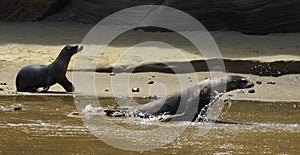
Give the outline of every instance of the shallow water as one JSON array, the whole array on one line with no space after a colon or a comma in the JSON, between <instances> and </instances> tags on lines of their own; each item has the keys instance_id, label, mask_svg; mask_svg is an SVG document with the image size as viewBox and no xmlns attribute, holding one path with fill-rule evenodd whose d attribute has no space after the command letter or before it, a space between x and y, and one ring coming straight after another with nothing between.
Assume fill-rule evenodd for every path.
<instances>
[{"instance_id":1,"label":"shallow water","mask_svg":"<svg viewBox=\"0 0 300 155\"><path fill-rule=\"evenodd\" d=\"M1 137L0 150L0 154L73 154L133 154L142 152L148 154L233 154L300 154L300 103L267 103L243 101L233 101L230 106L227 103L218 119L229 121L234 121L252 123L252 125L248 125L193 123L185 122L170 122L166 123L154 122L150 122L146 120L129 118L111 118L100 116L90 116L91 119L100 119L99 124L108 128L103 128L96 133L108 139L99 139L85 126L80 118L76 117L67 117L70 113L76 111L76 107L73 98L69 97L17 97L1 97L0 102L0 106L8 107L15 104L22 104L23 108L21 111L0 111L0 133ZM138 131L137 134L131 135L132 139L127 149L131 146L148 146L169 140L171 143L151 150L134 152L126 150L122 150L107 144L102 141L111 141L116 142L128 139L127 134L109 125L112 121L121 128L125 128L132 131ZM181 127L188 127L175 140L165 139L164 135L180 130ZM157 132L156 135L149 135L142 137L139 133L163 127L165 132ZM115 100L108 98L102 98L100 102L104 105L114 105ZM157 135L161 137L160 141L151 141L151 137L155 137ZM208 127L213 127L206 134L202 135L203 131ZM128 145L123 142L122 146ZM140 102L146 102L142 100L137 100ZM145 140L143 138L150 138Z\"/></svg>"}]
</instances>

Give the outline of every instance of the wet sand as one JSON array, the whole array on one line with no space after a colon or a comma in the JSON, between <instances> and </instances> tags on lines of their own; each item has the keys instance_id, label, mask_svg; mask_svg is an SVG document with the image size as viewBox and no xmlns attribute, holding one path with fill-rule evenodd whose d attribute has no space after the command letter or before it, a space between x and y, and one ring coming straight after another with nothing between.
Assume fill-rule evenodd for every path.
<instances>
[{"instance_id":1,"label":"wet sand","mask_svg":"<svg viewBox=\"0 0 300 155\"><path fill-rule=\"evenodd\" d=\"M26 65L35 64L42 64L46 65L52 62L57 56L62 48L67 44L80 44L82 40L93 25L62 23L0 23L1 36L0 37L0 83L5 83L8 85L0 85L3 91L0 91L0 95L15 95L15 77L19 69ZM100 55L84 57L84 53L80 53L74 56L69 66L69 70L78 69L78 65L84 69L90 70L113 67L134 68L141 64L150 63L154 61L159 62L175 62L189 62L195 60L204 60L203 56L199 55L196 49L185 39L174 33L169 33L133 31L124 34L115 39ZM265 36L247 35L235 32L223 32L220 31L211 33L219 47L223 57L230 60L244 60L264 62L285 61L296 61L300 60L300 33L274 34L270 34ZM158 72L143 72L133 74L121 73L114 77L110 77L108 73L96 73L96 91L99 96L110 96L114 94L111 82L119 82L112 79L129 78L130 85L128 93L134 96L147 96L154 94L161 96L181 90L177 75ZM300 75L296 74L283 75L279 77L261 76L246 74L241 74L254 82L258 81L262 81L261 85L256 84L254 94L245 93L236 97L240 99L253 100L280 101L298 101L300 98L297 93L300 89L300 83L298 82ZM126 51L133 45L147 41L161 41L169 44L175 47L183 57L173 53L173 48L165 48L146 46L140 46L133 50ZM208 72L198 72L196 77L190 82L187 85L193 84L196 80L202 80L210 75ZM98 61L94 69L87 64L74 65L75 62L86 58L87 62L92 61ZM83 72L77 71L70 71L67 75L70 79L74 76L81 76ZM55 92L65 92L59 85L55 85L49 90ZM180 78L187 81L191 81L190 79L184 79L190 76L195 76L191 73L180 74ZM134 87L140 87L140 93L132 93L130 89ZM146 84L150 80L155 81L153 85ZM242 65L236 65L236 68L244 69ZM84 72L93 76L94 72ZM267 82L275 82L275 85L267 84ZM164 87L165 91L161 92L161 87ZM36 95L49 95L47 94L33 94ZM229 74L240 74L238 73L226 73ZM83 87L81 91L88 88ZM17 93L21 95L28 93ZM124 84L122 80L119 84Z\"/></svg>"}]
</instances>

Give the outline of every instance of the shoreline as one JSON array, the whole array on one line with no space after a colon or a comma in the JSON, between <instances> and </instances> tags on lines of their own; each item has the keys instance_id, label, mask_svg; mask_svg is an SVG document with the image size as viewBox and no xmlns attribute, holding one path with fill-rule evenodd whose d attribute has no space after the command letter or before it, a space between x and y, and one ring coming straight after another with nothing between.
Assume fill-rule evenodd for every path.
<instances>
[{"instance_id":1,"label":"shoreline","mask_svg":"<svg viewBox=\"0 0 300 155\"><path fill-rule=\"evenodd\" d=\"M12 78L11 83L4 87L13 87L13 88L0 91L0 97L24 97L31 96L54 97L58 96L65 97L72 97L77 94L96 94L97 97L106 97L111 98L119 96L129 96L135 98L147 98L151 95L155 95L160 98L166 95L174 93L191 86L198 81L203 80L210 75L208 72L204 73L197 73L197 79L193 79L194 82L189 82L188 76L194 78L192 74L183 74L179 75L170 74L149 72L145 73L117 73L115 77L110 77L108 73L95 73L95 89L87 83L81 83L80 81L82 72L78 72L73 75L68 72L67 76L73 83L76 89L75 93L65 93L64 89L60 85L56 84L50 88L49 93L30 93L16 92L13 85L9 85L14 82ZM225 95L231 95L230 99L235 100L266 102L300 102L300 96L296 93L300 91L300 74L295 74L285 75L278 77L267 77L245 74L234 74L243 76L255 83L254 89L256 93L248 93L248 89L229 92ZM129 77L128 89L126 88L127 84L117 79L125 79ZM139 93L132 92L131 89L137 87L141 90ZM147 84L149 79L153 80L155 84ZM186 81L183 85L180 85L179 79ZM262 84L256 84L257 80L262 82ZM273 82L276 84L266 84L269 82ZM72 76L74 76L77 81L72 79ZM150 78L155 75L155 78ZM0 87L4 88L1 84ZM92 76L94 73L90 73ZM233 73L228 75L234 75Z\"/></svg>"},{"instance_id":2,"label":"shoreline","mask_svg":"<svg viewBox=\"0 0 300 155\"><path fill-rule=\"evenodd\" d=\"M59 93L54 93L53 92L49 93L38 94L30 93L25 93L7 94L0 94L0 99L9 99L13 98L13 99L17 100L20 98L25 98L38 97L38 99L51 99L51 98L55 99L61 97L62 97L65 99L74 99L74 94L72 93L65 93L67 94ZM284 103L291 103L289 104L295 103L295 104L299 103L299 100L280 100L262 99L258 99L240 98L230 98L230 102L239 101L244 102L244 101L256 103L279 103L277 104ZM116 96L100 95L95 97L100 99L98 100L105 99L112 99L116 98ZM133 100L140 99L145 99L143 100L149 99L145 96L136 96L132 97ZM94 97L90 96L85 96L87 99L94 98ZM129 96L123 96L127 98Z\"/></svg>"},{"instance_id":3,"label":"shoreline","mask_svg":"<svg viewBox=\"0 0 300 155\"><path fill-rule=\"evenodd\" d=\"M296 97L300 89L300 75L297 71L298 62L300 62L300 33L283 33L264 35L246 35L238 32L222 31L214 31L210 32L220 49L222 55L228 62L226 65L229 70L228 74L236 74L244 76L254 82L259 81L263 81L262 85L255 85L255 94L239 95L237 99L241 99L275 101L284 101L289 102L300 101L300 97ZM93 25L66 23L7 23L0 22L0 28L1 32L0 41L0 82L8 85L1 85L0 97L7 96L14 96L15 86L15 77L19 69L30 64L49 64L55 59L64 45L69 44L80 44L82 39ZM98 61L95 67L99 70L112 67L116 68L121 67L134 68L146 62L149 64L141 67L148 67L150 62L161 62L163 63L172 62L171 66L180 67L180 62L188 62L199 61L194 65L199 67L201 63L205 64L205 58L198 54L194 47L184 39L173 33L165 32L154 32L132 31L118 37L99 55L88 57L79 54L74 56L69 66L68 78L72 81L72 73L84 73L76 71L69 71L76 69L75 62L82 59L90 61ZM150 86L146 83L153 75L158 88L153 88L157 92L158 96L163 96L161 84L167 89L165 93L169 94L180 90L177 77L173 74L158 72L149 72L145 72L133 73L130 82L131 87L139 87L142 91L138 94L130 94L136 97L148 96L155 92L150 92ZM108 72L86 73L88 74L96 74L96 89L99 96L112 96L111 78ZM251 74L249 64L254 62L259 62L255 66L261 65L263 61L266 65L260 68L269 73L272 69L275 73L281 66L281 70L293 70L293 74L289 73L277 77L265 76L260 76ZM183 55L185 59L172 53L174 49L170 48L144 46L139 46L130 51L130 47L140 43L146 42L153 40L172 45ZM197 73L198 80L202 80L210 74L205 70L199 70ZM63 92L64 90L58 85L51 87L50 91L55 92ZM271 66L271 70L266 67L277 61L281 63ZM55 94L36 94L35 96L51 96ZM269 81L275 81L276 85L269 85L265 83ZM128 73L116 73L124 76L128 77ZM184 73L180 76L188 76L192 73ZM63 96L67 95L63 93L58 94ZM82 63L81 66L90 65ZM158 69L163 70L158 64ZM110 91L105 92L106 88ZM144 51L139 53L135 51ZM242 62L240 63L231 63L233 62ZM93 70L96 68L87 68Z\"/></svg>"}]
</instances>

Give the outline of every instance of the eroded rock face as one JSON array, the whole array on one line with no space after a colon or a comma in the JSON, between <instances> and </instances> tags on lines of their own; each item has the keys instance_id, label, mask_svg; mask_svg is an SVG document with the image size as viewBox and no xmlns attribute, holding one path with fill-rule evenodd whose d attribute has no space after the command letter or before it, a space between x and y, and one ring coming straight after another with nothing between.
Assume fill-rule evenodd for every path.
<instances>
[{"instance_id":1,"label":"eroded rock face","mask_svg":"<svg viewBox=\"0 0 300 155\"><path fill-rule=\"evenodd\" d=\"M218 30L223 29L240 31L245 33L264 34L272 32L300 32L300 0L294 0L283 1L273 0L192 0L187 1L175 0L145 0L141 1L133 0L1 0L0 5L0 20L7 21L61 21L85 23L96 23L105 17L115 12L129 7L141 5L163 5L173 7L186 12L196 18L210 30Z\"/></svg>"},{"instance_id":2,"label":"eroded rock face","mask_svg":"<svg viewBox=\"0 0 300 155\"><path fill-rule=\"evenodd\" d=\"M212 5L213 5L216 13L231 29L239 31L246 33L258 33L263 34L273 32L289 32L300 31L300 0L277 1L279 0L218 0L214 0Z\"/></svg>"},{"instance_id":3,"label":"eroded rock face","mask_svg":"<svg viewBox=\"0 0 300 155\"><path fill-rule=\"evenodd\" d=\"M64 5L67 0L1 0L0 5L0 19L6 21L33 21L42 20L52 14L54 14Z\"/></svg>"}]
</instances>

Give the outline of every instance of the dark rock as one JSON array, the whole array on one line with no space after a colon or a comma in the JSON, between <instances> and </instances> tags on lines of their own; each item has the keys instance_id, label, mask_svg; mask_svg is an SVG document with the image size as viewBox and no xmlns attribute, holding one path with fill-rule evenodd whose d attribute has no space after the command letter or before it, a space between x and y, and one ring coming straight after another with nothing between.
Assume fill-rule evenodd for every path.
<instances>
[{"instance_id":1,"label":"dark rock","mask_svg":"<svg viewBox=\"0 0 300 155\"><path fill-rule=\"evenodd\" d=\"M7 83L3 82L5 83L0 83L0 85L7 85Z\"/></svg>"},{"instance_id":2,"label":"dark rock","mask_svg":"<svg viewBox=\"0 0 300 155\"><path fill-rule=\"evenodd\" d=\"M132 88L132 92L139 92L141 90L138 88Z\"/></svg>"},{"instance_id":3,"label":"dark rock","mask_svg":"<svg viewBox=\"0 0 300 155\"><path fill-rule=\"evenodd\" d=\"M149 99L152 101L157 99L157 96L155 95L151 95L150 94Z\"/></svg>"},{"instance_id":4,"label":"dark rock","mask_svg":"<svg viewBox=\"0 0 300 155\"><path fill-rule=\"evenodd\" d=\"M72 112L69 114L67 115L70 116L80 116L80 113L76 111L77 112Z\"/></svg>"},{"instance_id":5,"label":"dark rock","mask_svg":"<svg viewBox=\"0 0 300 155\"><path fill-rule=\"evenodd\" d=\"M276 84L276 83L272 81L268 81L267 84Z\"/></svg>"},{"instance_id":6,"label":"dark rock","mask_svg":"<svg viewBox=\"0 0 300 155\"><path fill-rule=\"evenodd\" d=\"M113 71L112 73L111 71L110 76L115 76L116 75Z\"/></svg>"},{"instance_id":7,"label":"dark rock","mask_svg":"<svg viewBox=\"0 0 300 155\"><path fill-rule=\"evenodd\" d=\"M254 89L250 89L249 88L248 93L255 93L255 90Z\"/></svg>"},{"instance_id":8,"label":"dark rock","mask_svg":"<svg viewBox=\"0 0 300 155\"><path fill-rule=\"evenodd\" d=\"M4 89L2 88L0 88L0 91L4 91Z\"/></svg>"},{"instance_id":9,"label":"dark rock","mask_svg":"<svg viewBox=\"0 0 300 155\"><path fill-rule=\"evenodd\" d=\"M257 84L262 84L262 82L260 81L256 81Z\"/></svg>"},{"instance_id":10,"label":"dark rock","mask_svg":"<svg viewBox=\"0 0 300 155\"><path fill-rule=\"evenodd\" d=\"M11 108L12 111L18 111L22 110L22 105L20 104L16 105L13 105Z\"/></svg>"},{"instance_id":11,"label":"dark rock","mask_svg":"<svg viewBox=\"0 0 300 155\"><path fill-rule=\"evenodd\" d=\"M151 80L146 83L148 84L154 84L154 81Z\"/></svg>"}]
</instances>

